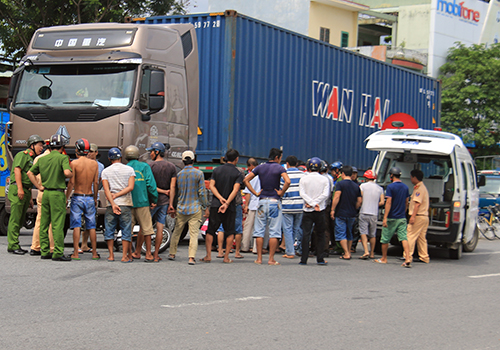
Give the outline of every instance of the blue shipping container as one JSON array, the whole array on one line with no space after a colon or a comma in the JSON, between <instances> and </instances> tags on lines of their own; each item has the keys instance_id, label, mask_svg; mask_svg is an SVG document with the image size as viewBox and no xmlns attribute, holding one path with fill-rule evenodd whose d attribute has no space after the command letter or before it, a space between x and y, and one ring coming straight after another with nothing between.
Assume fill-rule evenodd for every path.
<instances>
[{"instance_id":1,"label":"blue shipping container","mask_svg":"<svg viewBox=\"0 0 500 350\"><path fill-rule=\"evenodd\" d=\"M199 126L202 132L198 139L197 158L200 162L220 159L228 148L236 148L244 158L251 157L266 159L271 147L283 148L285 157L292 154L305 161L314 155L331 162L338 160L365 169L371 165L376 153L365 149L364 139L380 128L386 117L401 111L413 116L421 128L431 129L440 125L440 87L438 81L423 75L357 54L231 11L224 13L153 17L134 21L148 24L191 23L195 26L198 38L200 71L200 101Z\"/></svg>"}]
</instances>

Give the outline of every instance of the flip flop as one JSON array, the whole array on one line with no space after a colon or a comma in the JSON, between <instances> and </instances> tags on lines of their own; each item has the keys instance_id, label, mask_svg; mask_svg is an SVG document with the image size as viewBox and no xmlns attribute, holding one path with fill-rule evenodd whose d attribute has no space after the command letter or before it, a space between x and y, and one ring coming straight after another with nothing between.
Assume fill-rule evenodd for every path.
<instances>
[{"instance_id":1,"label":"flip flop","mask_svg":"<svg viewBox=\"0 0 500 350\"><path fill-rule=\"evenodd\" d=\"M75 260L78 261L82 259L78 257L78 258L71 257L72 260Z\"/></svg>"},{"instance_id":2,"label":"flip flop","mask_svg":"<svg viewBox=\"0 0 500 350\"><path fill-rule=\"evenodd\" d=\"M258 265L262 265L262 262L260 262L254 261L254 263Z\"/></svg>"},{"instance_id":3,"label":"flip flop","mask_svg":"<svg viewBox=\"0 0 500 350\"><path fill-rule=\"evenodd\" d=\"M350 256L349 258L345 258L345 256L343 255L339 257L339 259L346 260L351 260Z\"/></svg>"},{"instance_id":4,"label":"flip flop","mask_svg":"<svg viewBox=\"0 0 500 350\"><path fill-rule=\"evenodd\" d=\"M194 265L197 263L194 261L190 261L189 260L188 265Z\"/></svg>"},{"instance_id":5,"label":"flip flop","mask_svg":"<svg viewBox=\"0 0 500 350\"><path fill-rule=\"evenodd\" d=\"M140 257L136 257L133 255L132 254L132 258L136 260L138 260L142 258Z\"/></svg>"},{"instance_id":6,"label":"flip flop","mask_svg":"<svg viewBox=\"0 0 500 350\"><path fill-rule=\"evenodd\" d=\"M363 255L359 257L359 259L364 260L365 260L369 259L369 255Z\"/></svg>"},{"instance_id":7,"label":"flip flop","mask_svg":"<svg viewBox=\"0 0 500 350\"><path fill-rule=\"evenodd\" d=\"M234 261L230 259L229 261L223 261L223 263L230 264L228 263L233 263Z\"/></svg>"},{"instance_id":8,"label":"flip flop","mask_svg":"<svg viewBox=\"0 0 500 350\"><path fill-rule=\"evenodd\" d=\"M281 257L289 259L293 259L296 257L293 255L288 255L286 254Z\"/></svg>"},{"instance_id":9,"label":"flip flop","mask_svg":"<svg viewBox=\"0 0 500 350\"><path fill-rule=\"evenodd\" d=\"M235 259L242 259L245 257L241 256L235 256Z\"/></svg>"},{"instance_id":10,"label":"flip flop","mask_svg":"<svg viewBox=\"0 0 500 350\"><path fill-rule=\"evenodd\" d=\"M155 262L154 259L145 259L144 262L148 263L152 263Z\"/></svg>"},{"instance_id":11,"label":"flip flop","mask_svg":"<svg viewBox=\"0 0 500 350\"><path fill-rule=\"evenodd\" d=\"M100 256L97 252L97 257L92 257L92 260L99 260L100 258Z\"/></svg>"},{"instance_id":12,"label":"flip flop","mask_svg":"<svg viewBox=\"0 0 500 350\"><path fill-rule=\"evenodd\" d=\"M220 256L218 255L215 257L220 258L224 258L224 256Z\"/></svg>"},{"instance_id":13,"label":"flip flop","mask_svg":"<svg viewBox=\"0 0 500 350\"><path fill-rule=\"evenodd\" d=\"M113 262L116 260L112 259L109 259L108 257L107 261L109 262Z\"/></svg>"},{"instance_id":14,"label":"flip flop","mask_svg":"<svg viewBox=\"0 0 500 350\"><path fill-rule=\"evenodd\" d=\"M210 263L211 261L211 260L203 258L200 258L199 261L206 263Z\"/></svg>"},{"instance_id":15,"label":"flip flop","mask_svg":"<svg viewBox=\"0 0 500 350\"><path fill-rule=\"evenodd\" d=\"M268 265L273 266L282 265L278 262L277 261L273 262L268 262Z\"/></svg>"},{"instance_id":16,"label":"flip flop","mask_svg":"<svg viewBox=\"0 0 500 350\"><path fill-rule=\"evenodd\" d=\"M382 260L380 259L376 259L372 261L375 263L383 264L387 264L387 262L380 261Z\"/></svg>"},{"instance_id":17,"label":"flip flop","mask_svg":"<svg viewBox=\"0 0 500 350\"><path fill-rule=\"evenodd\" d=\"M84 251L80 249L79 252L80 254L80 252L85 253L91 253L92 252L92 248L87 249L89 250L84 250Z\"/></svg>"},{"instance_id":18,"label":"flip flop","mask_svg":"<svg viewBox=\"0 0 500 350\"><path fill-rule=\"evenodd\" d=\"M171 253L168 257L168 260L174 261L175 259L175 255L171 255Z\"/></svg>"},{"instance_id":19,"label":"flip flop","mask_svg":"<svg viewBox=\"0 0 500 350\"><path fill-rule=\"evenodd\" d=\"M410 262L406 262L404 263L400 266L407 268L411 268L412 267Z\"/></svg>"},{"instance_id":20,"label":"flip flop","mask_svg":"<svg viewBox=\"0 0 500 350\"><path fill-rule=\"evenodd\" d=\"M121 263L129 263L133 262L133 259L130 259L126 261L121 261Z\"/></svg>"}]
</instances>

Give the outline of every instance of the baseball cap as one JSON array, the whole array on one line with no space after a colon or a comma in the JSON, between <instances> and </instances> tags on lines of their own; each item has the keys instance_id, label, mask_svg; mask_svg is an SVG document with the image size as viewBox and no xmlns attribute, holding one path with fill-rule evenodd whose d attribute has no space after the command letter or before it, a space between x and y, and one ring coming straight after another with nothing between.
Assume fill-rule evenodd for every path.
<instances>
[{"instance_id":1,"label":"baseball cap","mask_svg":"<svg viewBox=\"0 0 500 350\"><path fill-rule=\"evenodd\" d=\"M192 160L196 159L195 158L195 156L193 152L189 150L182 152L182 160L187 160L185 159L190 158Z\"/></svg>"},{"instance_id":2,"label":"baseball cap","mask_svg":"<svg viewBox=\"0 0 500 350\"><path fill-rule=\"evenodd\" d=\"M95 152L99 151L98 150L98 148L97 144L93 143L91 143L90 146L90 151Z\"/></svg>"}]
</instances>

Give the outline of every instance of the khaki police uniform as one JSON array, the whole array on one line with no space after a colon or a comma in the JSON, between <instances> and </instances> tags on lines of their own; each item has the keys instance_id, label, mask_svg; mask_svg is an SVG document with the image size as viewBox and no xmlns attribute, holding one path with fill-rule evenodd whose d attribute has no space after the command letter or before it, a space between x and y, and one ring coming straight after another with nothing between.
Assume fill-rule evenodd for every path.
<instances>
[{"instance_id":1,"label":"khaki police uniform","mask_svg":"<svg viewBox=\"0 0 500 350\"><path fill-rule=\"evenodd\" d=\"M16 250L20 248L19 241L19 236L20 230L25 220L25 215L31 201L31 190L33 185L27 175L27 173L33 165L33 161L35 157L35 152L29 148L24 151L18 152L14 158L10 177L11 181L9 188L8 198L11 204L11 212L8 227L8 251ZM15 178L15 170L18 166L21 170L21 176L24 195L23 200L20 200L18 196L18 187Z\"/></svg>"},{"instance_id":2,"label":"khaki police uniform","mask_svg":"<svg viewBox=\"0 0 500 350\"><path fill-rule=\"evenodd\" d=\"M409 253L412 257L416 243L418 249L419 259L427 264L430 261L428 253L428 246L426 238L427 229L429 224L429 195L426 187L423 182L420 182L415 185L410 201L409 208L410 217L413 214L415 205L417 203L421 203L416 214L414 224L408 224L407 229L407 237L409 245Z\"/></svg>"},{"instance_id":3,"label":"khaki police uniform","mask_svg":"<svg viewBox=\"0 0 500 350\"><path fill-rule=\"evenodd\" d=\"M54 240L54 248L52 256L53 259L63 256L64 250L64 228L66 213L66 198L65 194L66 184L64 170L71 170L68 157L54 150L48 155L38 159L38 162L31 167L31 172L35 175L41 174L42 180L42 185L44 188L42 200L42 216L40 226L40 244L42 257L50 254L49 239L48 232L50 223L52 223L53 236Z\"/></svg>"}]
</instances>

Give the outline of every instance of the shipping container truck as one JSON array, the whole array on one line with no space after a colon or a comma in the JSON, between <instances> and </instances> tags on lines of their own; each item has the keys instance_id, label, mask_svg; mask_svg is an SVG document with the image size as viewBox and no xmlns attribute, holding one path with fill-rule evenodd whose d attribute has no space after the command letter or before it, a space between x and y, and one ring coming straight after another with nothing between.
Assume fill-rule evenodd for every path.
<instances>
[{"instance_id":1,"label":"shipping container truck","mask_svg":"<svg viewBox=\"0 0 500 350\"><path fill-rule=\"evenodd\" d=\"M242 164L249 156L265 160L271 147L283 148L285 156L293 154L303 160L315 155L330 162L338 160L365 169L370 166L376 153L365 148L363 141L368 135L379 129L386 118L397 111L414 115L421 128L429 129L440 124L440 87L438 81L420 74L375 60L231 11L224 13L180 16L167 16L137 19L124 24L87 24L39 29L34 35L25 56L13 77L9 92L11 121L8 125L8 159L25 148L27 137L36 133L45 138L56 132L60 125L65 125L71 137L68 153L74 154L74 141L83 137L99 145L102 161L107 159L107 152L111 147L135 144L141 149L143 159L147 158L145 148L158 141L171 144L166 158L180 165L180 154L186 149L196 150L198 167L206 170L218 165L228 148L234 148L240 151Z\"/></svg>"}]
</instances>

